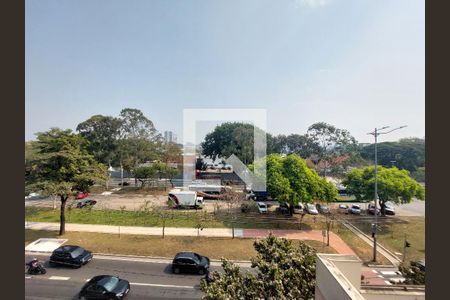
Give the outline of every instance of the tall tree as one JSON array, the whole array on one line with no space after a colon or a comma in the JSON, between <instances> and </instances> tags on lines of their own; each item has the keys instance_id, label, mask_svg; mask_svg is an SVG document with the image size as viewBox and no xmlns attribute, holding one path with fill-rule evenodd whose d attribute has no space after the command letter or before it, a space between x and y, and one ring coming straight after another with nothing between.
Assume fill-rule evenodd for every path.
<instances>
[{"instance_id":1,"label":"tall tree","mask_svg":"<svg viewBox=\"0 0 450 300\"><path fill-rule=\"evenodd\" d=\"M224 259L222 259L223 274L216 271L212 274L213 281L208 286L202 281L201 288L206 294L202 299L279 299L283 300L292 299L313 299L315 291L315 267L316 253L314 249L300 240L297 247L293 245L292 241L282 238L277 238L270 234L266 239L254 242L254 246L257 253L256 257L252 258L252 268L256 270L256 275L247 272L245 273L241 272L239 267Z\"/></svg>"},{"instance_id":2,"label":"tall tree","mask_svg":"<svg viewBox=\"0 0 450 300\"><path fill-rule=\"evenodd\" d=\"M110 164L115 152L117 148L117 140L120 134L120 129L122 125L122 121L120 119L108 116L98 115L94 115L87 120L78 124L76 129L88 142L87 148L89 152L93 154L97 161L106 164Z\"/></svg>"},{"instance_id":3,"label":"tall tree","mask_svg":"<svg viewBox=\"0 0 450 300\"><path fill-rule=\"evenodd\" d=\"M336 157L344 155L356 155L358 150L356 139L346 130L340 129L324 122L319 122L312 125L308 128L307 135L317 146L316 149L317 163L324 162L324 175L326 176L327 169L333 166L341 161L334 160Z\"/></svg>"},{"instance_id":4,"label":"tall tree","mask_svg":"<svg viewBox=\"0 0 450 300\"><path fill-rule=\"evenodd\" d=\"M233 154L237 156L244 164L252 164L254 157L254 126L250 124L235 122L227 122L218 126L211 132L207 134L204 141L201 145L202 149L202 153L204 156L212 158L214 160L218 158L227 158ZM267 135L263 130L256 128L256 133L259 137L265 135L267 141L269 139Z\"/></svg>"},{"instance_id":5,"label":"tall tree","mask_svg":"<svg viewBox=\"0 0 450 300\"><path fill-rule=\"evenodd\" d=\"M44 194L58 196L61 202L60 213L60 235L65 234L65 209L66 203L69 197L78 191L84 191L97 182L105 182L107 175L106 167L104 165L97 163L93 156L88 153L83 146L86 141L79 135L75 134L70 130L61 130L53 127L50 131L37 133L37 139L36 146L37 154L33 159L29 161L28 172L25 179L28 186L34 186L43 189Z\"/></svg>"},{"instance_id":6,"label":"tall tree","mask_svg":"<svg viewBox=\"0 0 450 300\"><path fill-rule=\"evenodd\" d=\"M384 215L385 206L387 201L390 201L394 203L409 203L414 198L424 200L425 196L425 191L423 187L412 178L407 170L400 170L396 167L392 168L385 168L381 166L378 166L378 194L381 211ZM354 195L359 200L375 198L375 177L374 166L370 166L362 169L354 169L348 173L342 183L346 186L347 193Z\"/></svg>"},{"instance_id":7,"label":"tall tree","mask_svg":"<svg viewBox=\"0 0 450 300\"><path fill-rule=\"evenodd\" d=\"M139 109L126 108L121 111L119 116L122 123L121 130L121 134L122 138L141 138L149 140L154 141L161 138L161 136L155 128L153 122L144 115Z\"/></svg>"}]
</instances>

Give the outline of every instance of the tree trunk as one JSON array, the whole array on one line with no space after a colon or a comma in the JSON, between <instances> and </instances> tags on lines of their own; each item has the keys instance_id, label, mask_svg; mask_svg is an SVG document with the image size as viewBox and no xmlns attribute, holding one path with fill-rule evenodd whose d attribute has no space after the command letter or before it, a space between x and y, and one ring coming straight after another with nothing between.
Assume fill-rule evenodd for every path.
<instances>
[{"instance_id":1,"label":"tree trunk","mask_svg":"<svg viewBox=\"0 0 450 300\"><path fill-rule=\"evenodd\" d=\"M65 208L66 202L68 198L68 196L60 196L61 203L60 212L60 228L59 235L64 235L65 233Z\"/></svg>"}]
</instances>

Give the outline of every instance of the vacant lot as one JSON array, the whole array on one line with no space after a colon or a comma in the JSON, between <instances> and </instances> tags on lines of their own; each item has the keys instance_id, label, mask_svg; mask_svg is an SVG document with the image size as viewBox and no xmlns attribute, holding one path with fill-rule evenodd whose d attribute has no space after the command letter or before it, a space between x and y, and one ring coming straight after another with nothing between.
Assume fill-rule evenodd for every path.
<instances>
[{"instance_id":1,"label":"vacant lot","mask_svg":"<svg viewBox=\"0 0 450 300\"><path fill-rule=\"evenodd\" d=\"M166 237L164 238L152 236L132 235L124 235L120 236L112 234L69 232L62 236L57 236L57 232L25 230L25 245L40 238L54 238L58 237L68 239L67 244L76 244L98 253L167 257L172 258L177 252L184 251L193 251L209 257L213 259L219 259L222 257L233 260L248 260L256 254L253 245L253 239L208 238L200 237ZM308 244L323 253L337 253L332 247L323 247L322 242L312 241L304 241ZM300 241L293 241L297 245Z\"/></svg>"}]
</instances>

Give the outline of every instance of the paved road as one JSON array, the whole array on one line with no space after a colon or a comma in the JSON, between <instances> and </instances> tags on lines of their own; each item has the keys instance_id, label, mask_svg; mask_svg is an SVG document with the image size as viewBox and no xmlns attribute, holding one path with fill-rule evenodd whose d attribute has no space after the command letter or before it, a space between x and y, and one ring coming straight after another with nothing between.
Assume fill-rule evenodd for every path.
<instances>
[{"instance_id":1,"label":"paved road","mask_svg":"<svg viewBox=\"0 0 450 300\"><path fill-rule=\"evenodd\" d=\"M59 267L49 267L47 262L44 264L47 270L47 274L43 275L35 275L31 276L25 273L25 289L26 299L76 299L78 293L85 282L94 276L103 274L116 275L129 281L131 285L131 290L127 299L201 299L202 293L199 289L199 283L202 276L198 275L180 275L172 274L169 263L163 259L161 262L148 262L130 259L124 260L118 260L114 258L109 259L104 257L102 259L94 257L91 262L79 269L74 269ZM42 261L46 261L50 255L32 255ZM25 257L25 262L31 260L32 256L27 254ZM216 265L211 267L211 270L220 270L220 267Z\"/></svg>"}]
</instances>

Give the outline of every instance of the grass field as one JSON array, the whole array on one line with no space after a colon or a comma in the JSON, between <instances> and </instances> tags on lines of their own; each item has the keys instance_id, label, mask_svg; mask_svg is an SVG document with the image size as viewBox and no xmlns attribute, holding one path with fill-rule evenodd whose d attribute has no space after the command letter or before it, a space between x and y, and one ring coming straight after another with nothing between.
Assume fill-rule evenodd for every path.
<instances>
[{"instance_id":1,"label":"grass field","mask_svg":"<svg viewBox=\"0 0 450 300\"><path fill-rule=\"evenodd\" d=\"M332 231L341 237L344 242L348 244L360 259L366 264L371 263L373 258L373 248L344 226L340 223L336 223ZM391 264L385 257L378 253L377 259L380 264Z\"/></svg>"},{"instance_id":2,"label":"grass field","mask_svg":"<svg viewBox=\"0 0 450 300\"><path fill-rule=\"evenodd\" d=\"M165 257L172 258L177 252L184 251L193 251L209 257L212 259L219 259L222 257L233 260L247 260L256 255L253 245L253 239L247 239L215 238L193 237L167 237L163 238L154 236L132 235L122 235L119 239L119 235L109 234L93 233L69 232L62 236L58 236L56 232L47 231L25 230L25 245L40 238L56 238L56 237L68 239L67 244L76 244L97 253L148 256ZM337 253L333 248L325 246L320 242L316 241L304 241L322 253ZM293 241L294 244L298 244L298 241Z\"/></svg>"},{"instance_id":3,"label":"grass field","mask_svg":"<svg viewBox=\"0 0 450 300\"><path fill-rule=\"evenodd\" d=\"M275 229L300 229L307 230L316 229L320 230L324 228L323 220L323 216L314 217L309 215L305 216L301 224L297 214L288 219L275 216L262 216L257 213L240 214L234 219L225 214L216 215L202 211L191 211L173 210L166 219L165 227L182 227L195 228L200 222L204 228L221 228L225 227L248 228ZM66 222L70 223L89 224L99 224L123 226L144 226L153 227L162 226L162 219L158 214L150 212L136 211L104 210L74 209L66 209ZM59 210L53 210L49 208L26 207L25 212L26 221L45 222L59 222Z\"/></svg>"},{"instance_id":4,"label":"grass field","mask_svg":"<svg viewBox=\"0 0 450 300\"><path fill-rule=\"evenodd\" d=\"M397 223L385 225L380 225L380 231L378 234L378 241L385 247L394 252L403 253L403 249L405 238L405 236L407 240L412 246L406 250L406 262L412 260L425 259L425 217L398 217L399 219L405 221ZM362 224L357 226L366 233L370 235L371 229L371 224Z\"/></svg>"}]
</instances>

